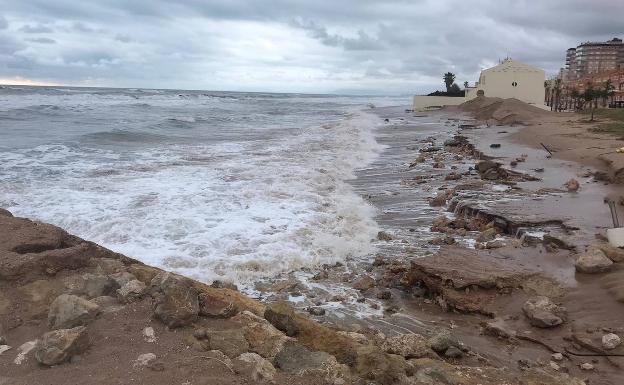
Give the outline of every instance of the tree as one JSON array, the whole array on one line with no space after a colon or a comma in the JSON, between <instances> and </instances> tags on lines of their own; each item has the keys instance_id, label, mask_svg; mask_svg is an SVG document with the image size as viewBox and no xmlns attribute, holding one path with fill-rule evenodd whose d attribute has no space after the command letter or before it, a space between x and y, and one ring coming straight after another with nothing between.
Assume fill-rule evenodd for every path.
<instances>
[{"instance_id":1,"label":"tree","mask_svg":"<svg viewBox=\"0 0 624 385\"><path fill-rule=\"evenodd\" d=\"M451 73L452 72L447 72L446 74L445 72L443 79L446 86L447 92L451 92L451 87L454 83L456 77L455 74Z\"/></svg>"},{"instance_id":2,"label":"tree","mask_svg":"<svg viewBox=\"0 0 624 385\"><path fill-rule=\"evenodd\" d=\"M588 83L582 95L583 98L585 102L589 103L589 107L591 112L591 116L590 121L593 122L594 120L595 105L592 102L598 99L598 98L601 92L594 89L592 84Z\"/></svg>"},{"instance_id":3,"label":"tree","mask_svg":"<svg viewBox=\"0 0 624 385\"><path fill-rule=\"evenodd\" d=\"M457 94L461 93L461 90L459 86L455 83L453 83L450 88L450 89L449 93L453 94Z\"/></svg>"},{"instance_id":4,"label":"tree","mask_svg":"<svg viewBox=\"0 0 624 385\"><path fill-rule=\"evenodd\" d=\"M469 87L469 83L470 82L466 81L464 83L464 88L468 88Z\"/></svg>"},{"instance_id":5,"label":"tree","mask_svg":"<svg viewBox=\"0 0 624 385\"><path fill-rule=\"evenodd\" d=\"M574 109L575 110L577 110L578 109L579 99L581 96L580 92L575 88L574 87L571 91L570 95L573 101Z\"/></svg>"},{"instance_id":6,"label":"tree","mask_svg":"<svg viewBox=\"0 0 624 385\"><path fill-rule=\"evenodd\" d=\"M561 88L561 84L562 82L560 78L556 78L558 79L555 79L554 88L554 103L553 103L555 112L560 110L560 108Z\"/></svg>"},{"instance_id":7,"label":"tree","mask_svg":"<svg viewBox=\"0 0 624 385\"><path fill-rule=\"evenodd\" d=\"M550 106L551 105L550 100L550 82L547 80L544 81L545 95L545 100L546 104Z\"/></svg>"},{"instance_id":8,"label":"tree","mask_svg":"<svg viewBox=\"0 0 624 385\"><path fill-rule=\"evenodd\" d=\"M615 95L615 88L612 83L612 79L608 79L604 84L602 89L599 91L599 95L603 102L603 107L606 107L607 103L607 100L611 98Z\"/></svg>"}]
</instances>

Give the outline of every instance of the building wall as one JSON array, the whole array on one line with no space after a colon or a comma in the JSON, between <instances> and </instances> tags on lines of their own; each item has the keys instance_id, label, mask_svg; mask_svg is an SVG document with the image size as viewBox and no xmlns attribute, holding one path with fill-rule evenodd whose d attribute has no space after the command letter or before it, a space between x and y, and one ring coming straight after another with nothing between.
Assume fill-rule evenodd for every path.
<instances>
[{"instance_id":1,"label":"building wall","mask_svg":"<svg viewBox=\"0 0 624 385\"><path fill-rule=\"evenodd\" d=\"M416 111L423 111L440 108L446 106L455 106L463 103L468 100L464 97L455 97L433 96L414 96L413 101L413 109Z\"/></svg>"},{"instance_id":2,"label":"building wall","mask_svg":"<svg viewBox=\"0 0 624 385\"><path fill-rule=\"evenodd\" d=\"M483 90L486 97L513 98L532 104L540 106L544 104L545 94L544 84L545 78L545 71L511 60L507 60L501 64L492 68L482 71L477 87L474 93L469 93L470 98L475 97L478 90Z\"/></svg>"}]
</instances>

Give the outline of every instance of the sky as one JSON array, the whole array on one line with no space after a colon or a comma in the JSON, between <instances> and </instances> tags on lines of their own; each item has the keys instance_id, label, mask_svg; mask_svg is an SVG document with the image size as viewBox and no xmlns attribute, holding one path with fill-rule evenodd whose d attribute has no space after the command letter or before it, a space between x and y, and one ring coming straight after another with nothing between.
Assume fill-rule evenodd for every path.
<instances>
[{"instance_id":1,"label":"sky","mask_svg":"<svg viewBox=\"0 0 624 385\"><path fill-rule=\"evenodd\" d=\"M586 41L602 41L615 37L624 37L624 0L202 0L0 0L0 83L248 91L375 94L411 94L443 89L442 74L448 71L455 73L458 84L476 81L480 70L497 64L500 59L510 57L542 68L551 76L563 65L565 50Z\"/></svg>"}]
</instances>

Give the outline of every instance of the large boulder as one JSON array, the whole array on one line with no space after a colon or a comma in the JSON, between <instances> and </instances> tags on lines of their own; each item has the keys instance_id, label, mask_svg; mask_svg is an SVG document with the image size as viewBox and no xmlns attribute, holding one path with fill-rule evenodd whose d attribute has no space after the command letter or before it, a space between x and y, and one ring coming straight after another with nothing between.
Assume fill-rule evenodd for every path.
<instances>
[{"instance_id":1,"label":"large boulder","mask_svg":"<svg viewBox=\"0 0 624 385\"><path fill-rule=\"evenodd\" d=\"M249 351L249 345L242 329L229 329L231 330L213 331L207 331L206 336L209 342L209 346L211 350L219 350L227 356L231 358L234 358Z\"/></svg>"},{"instance_id":2,"label":"large boulder","mask_svg":"<svg viewBox=\"0 0 624 385\"><path fill-rule=\"evenodd\" d=\"M434 351L439 354L443 354L449 349L453 347L458 348L463 346L451 332L447 330L443 330L429 338L428 342L430 348Z\"/></svg>"},{"instance_id":3,"label":"large boulder","mask_svg":"<svg viewBox=\"0 0 624 385\"><path fill-rule=\"evenodd\" d=\"M71 294L84 296L90 299L102 296L107 296L115 293L115 292L120 286L115 280L108 276L101 274L96 274L86 273L84 274L71 276L64 280L65 285Z\"/></svg>"},{"instance_id":4,"label":"large boulder","mask_svg":"<svg viewBox=\"0 0 624 385\"><path fill-rule=\"evenodd\" d=\"M50 307L48 315L48 324L51 329L67 329L85 325L94 320L100 312L100 308L97 304L74 295L62 294L53 301Z\"/></svg>"},{"instance_id":5,"label":"large boulder","mask_svg":"<svg viewBox=\"0 0 624 385\"><path fill-rule=\"evenodd\" d=\"M128 303L136 301L142 297L146 289L146 285L142 282L138 280L134 279L124 284L121 288L117 290L117 299L122 303Z\"/></svg>"},{"instance_id":6,"label":"large boulder","mask_svg":"<svg viewBox=\"0 0 624 385\"><path fill-rule=\"evenodd\" d=\"M372 288L376 285L375 279L368 275L364 275L353 283L353 288L357 290L364 291Z\"/></svg>"},{"instance_id":7,"label":"large boulder","mask_svg":"<svg viewBox=\"0 0 624 385\"><path fill-rule=\"evenodd\" d=\"M582 254L578 256L575 263L575 267L577 272L590 274L606 272L612 268L613 261L608 258L603 251L598 248L590 248L587 252Z\"/></svg>"},{"instance_id":8,"label":"large boulder","mask_svg":"<svg viewBox=\"0 0 624 385\"><path fill-rule=\"evenodd\" d=\"M548 297L542 296L537 296L526 301L523 306L522 309L528 320L531 325L542 328L551 328L565 323L567 310L565 308L557 305L551 301Z\"/></svg>"},{"instance_id":9,"label":"large boulder","mask_svg":"<svg viewBox=\"0 0 624 385\"><path fill-rule=\"evenodd\" d=\"M299 330L294 309L284 302L280 302L267 307L264 314L265 319L271 323L274 327L283 332L288 336L295 336Z\"/></svg>"},{"instance_id":10,"label":"large boulder","mask_svg":"<svg viewBox=\"0 0 624 385\"><path fill-rule=\"evenodd\" d=\"M321 368L323 364L327 363L333 356L327 353L318 351L312 351L304 346L295 341L287 341L279 352L275 357L275 362L276 366L287 373L296 374L301 374L305 371L311 369L316 369Z\"/></svg>"},{"instance_id":11,"label":"large boulder","mask_svg":"<svg viewBox=\"0 0 624 385\"><path fill-rule=\"evenodd\" d=\"M153 291L153 295L156 300L156 306L154 312L155 317L171 328L182 327L190 324L196 320L199 312L198 291L189 279L170 273L160 273L152 279L151 284Z\"/></svg>"},{"instance_id":12,"label":"large boulder","mask_svg":"<svg viewBox=\"0 0 624 385\"><path fill-rule=\"evenodd\" d=\"M270 362L256 353L243 353L232 361L233 368L236 373L244 375L252 379L254 383L261 382L271 382L276 374L276 370Z\"/></svg>"},{"instance_id":13,"label":"large boulder","mask_svg":"<svg viewBox=\"0 0 624 385\"><path fill-rule=\"evenodd\" d=\"M603 245L599 246L599 248L605 255L608 258L612 261L616 263L624 262L624 249L620 248L617 248L607 244L608 245Z\"/></svg>"},{"instance_id":14,"label":"large boulder","mask_svg":"<svg viewBox=\"0 0 624 385\"><path fill-rule=\"evenodd\" d=\"M76 355L80 355L89 348L89 339L85 326L80 326L70 329L61 329L52 331L44 334L42 338L38 343L35 349L35 357L38 362L44 365L49 366L57 365L69 360Z\"/></svg>"},{"instance_id":15,"label":"large boulder","mask_svg":"<svg viewBox=\"0 0 624 385\"><path fill-rule=\"evenodd\" d=\"M258 354L265 358L272 360L281 349L285 342L290 339L278 330L266 320L248 311L244 311L232 319L242 323L242 328L246 339L249 345L249 350Z\"/></svg>"},{"instance_id":16,"label":"large boulder","mask_svg":"<svg viewBox=\"0 0 624 385\"><path fill-rule=\"evenodd\" d=\"M284 345L282 349L276 356L274 361L276 366L285 372L296 375L308 375L317 378L322 379L322 383L341 384L348 382L351 376L349 368L346 365L338 363L335 357L324 352L312 351L308 349L294 340L290 340Z\"/></svg>"},{"instance_id":17,"label":"large boulder","mask_svg":"<svg viewBox=\"0 0 624 385\"><path fill-rule=\"evenodd\" d=\"M199 314L202 316L214 318L229 318L235 315L238 311L236 305L232 302L205 292L200 293L198 298L199 304Z\"/></svg>"},{"instance_id":18,"label":"large boulder","mask_svg":"<svg viewBox=\"0 0 624 385\"><path fill-rule=\"evenodd\" d=\"M404 334L383 339L379 344L381 349L388 353L402 356L406 358L420 358L433 355L426 338L418 334Z\"/></svg>"}]
</instances>

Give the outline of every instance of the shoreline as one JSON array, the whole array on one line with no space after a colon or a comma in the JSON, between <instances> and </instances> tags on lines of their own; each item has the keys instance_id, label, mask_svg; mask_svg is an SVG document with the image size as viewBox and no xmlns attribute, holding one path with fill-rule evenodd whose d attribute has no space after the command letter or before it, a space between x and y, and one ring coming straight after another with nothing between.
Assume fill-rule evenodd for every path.
<instances>
[{"instance_id":1,"label":"shoreline","mask_svg":"<svg viewBox=\"0 0 624 385\"><path fill-rule=\"evenodd\" d=\"M500 138L501 149L510 154L492 153L484 139L503 130L499 126L468 131L487 148L461 141L451 143L460 124L472 121L467 115L445 111L416 116L403 112L402 108L380 108L375 111L390 121L378 131L380 140L395 143L381 154L389 154L381 173L374 163L358 173L358 179L352 182L356 191L381 208L380 223L387 232L379 235L380 253L370 264L351 260L344 266L323 266L312 272L318 281L351 286L358 294L352 302L380 310L363 323L354 323L355 318L331 318L332 302L351 301L345 298L329 299L311 307L326 309L328 314L316 313L297 303L293 304L301 313L311 312L307 319L279 306L273 310L285 316L274 318L264 310L274 305L253 301L230 289L199 284L202 292L207 293L227 304L235 303L239 312L247 309L287 334L291 333L304 348L329 353L344 367L333 363L331 374L341 374L326 383L349 383L353 379L343 373L362 375L356 361L376 358L365 365L375 372L372 379L380 383L400 383L390 372L406 370L407 381L419 375L425 380L432 369L463 384L519 383L531 379L541 384L580 384L563 373L567 371L576 377L616 384L621 374L604 358L596 358L596 371L581 371L577 365L591 361L565 353L571 325L598 328L588 338L602 335L601 328L609 328L621 335L624 331L608 324L622 315L603 307L599 313L589 315L583 306L598 306L593 299L612 295L590 275L575 277L571 251L562 246L573 242L580 253L586 245L596 242L590 228L601 221L597 212L590 213L594 219L582 227L574 217L562 218L556 210L540 217L518 202L532 202L532 210L554 205L577 207L588 199L595 200L602 187L583 183L579 194L549 191L538 193L542 182L522 179L534 163L543 160L529 153L509 190L499 191L493 186L505 186L501 181L485 182L473 168L472 154L486 154L506 163L521 151L511 140ZM30 338L46 329L44 318L55 293L66 291L63 279L79 274L100 274L87 265L67 265L52 274L43 269L36 278L20 272L15 280L0 279L2 286L18 284L18 290L10 289L21 305L16 308L13 299L0 298L0 303L28 321L9 328L8 341ZM192 346L202 351L201 340L192 336L199 325L210 330L246 328L247 323L239 318L200 316L199 323L179 329L185 340L152 321L152 303L158 303L159 297L147 292L141 300L134 303L106 305L114 308L93 323L97 339L83 360L92 366L107 332L103 329L105 321L119 326L138 318L141 324L119 334L116 339L133 332L141 340L142 327L153 324L158 336L168 341L161 348ZM550 295L554 300L567 306L569 318L561 328L541 330L529 325L521 310L524 300L537 293ZM53 288L36 306L37 315L23 313L34 305L22 288L39 281L50 281ZM546 222L555 245L527 236L519 242L511 229L539 227ZM277 301L304 294L297 280L276 280L278 292ZM279 369L275 378L292 383L315 383L318 372L309 377L287 373L271 355L267 359ZM163 363L165 377L187 378L206 370L194 366L176 369L165 359ZM32 357L27 367L13 367L5 352L0 361L12 373L33 376L41 375ZM249 373L236 371L236 376L216 363L210 366L220 380L243 381ZM474 241L490 229L488 222L496 217L510 224L485 242ZM448 335L449 345L440 351L430 349L431 340L440 339L440 335ZM551 352L545 345L564 352L564 362L556 361L557 371L550 363ZM124 347L122 358L131 367L138 352ZM81 362L54 367L56 375L81 366ZM155 378L163 375L149 370L136 373L141 378ZM497 243L501 248L475 249L471 245ZM551 166L554 175L570 167L566 163ZM331 345L337 341L344 343L351 359L342 355L346 352ZM451 236L458 245L439 247L434 243L447 241ZM463 216L475 223L460 228L458 219ZM339 334L323 325L340 325L346 334ZM3 262L17 257L2 250ZM559 185L559 176L546 186L551 189ZM432 128L431 136L425 130L416 135L418 127ZM375 193L366 189L376 184L383 187ZM414 217L415 208L426 211L426 215ZM440 214L447 216L451 222L439 223ZM144 284L153 288L154 281L146 278ZM457 370L463 377L462 381L452 376ZM420 166L409 167L416 157ZM294 323L296 331L289 332L289 323ZM458 271L457 265L473 268ZM154 350L147 341L142 347ZM508 209L500 212L501 201ZM382 182L396 186L389 190ZM504 335L503 331L514 331L514 335ZM552 218L560 221L549 227ZM177 350L172 357L184 354ZM61 251L51 250L53 256Z\"/></svg>"}]
</instances>

